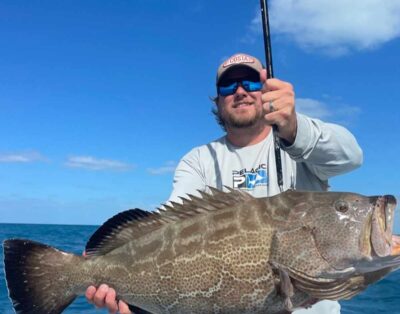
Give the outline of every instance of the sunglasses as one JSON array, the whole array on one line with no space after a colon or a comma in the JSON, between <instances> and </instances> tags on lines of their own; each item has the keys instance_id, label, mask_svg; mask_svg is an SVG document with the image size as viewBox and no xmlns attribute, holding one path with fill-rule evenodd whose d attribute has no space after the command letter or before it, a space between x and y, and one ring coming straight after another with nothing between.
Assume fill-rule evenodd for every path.
<instances>
[{"instance_id":1,"label":"sunglasses","mask_svg":"<svg viewBox=\"0 0 400 314\"><path fill-rule=\"evenodd\" d=\"M234 94L237 90L239 86L241 86L248 92L260 91L262 88L262 83L258 81L255 81L243 80L241 81L237 81L232 83L228 85L221 85L217 86L217 91L220 96L226 96Z\"/></svg>"}]
</instances>

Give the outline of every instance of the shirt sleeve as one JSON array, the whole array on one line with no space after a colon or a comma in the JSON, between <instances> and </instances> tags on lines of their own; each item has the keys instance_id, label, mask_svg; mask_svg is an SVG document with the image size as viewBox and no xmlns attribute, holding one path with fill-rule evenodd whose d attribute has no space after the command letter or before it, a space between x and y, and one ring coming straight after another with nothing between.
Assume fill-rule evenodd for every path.
<instances>
[{"instance_id":1,"label":"shirt sleeve","mask_svg":"<svg viewBox=\"0 0 400 314\"><path fill-rule=\"evenodd\" d=\"M189 194L200 196L198 190L202 191L206 191L206 181L204 173L204 169L201 168L202 163L200 159L200 153L198 148L195 148L183 157L180 161L175 171L173 182L173 189L171 194L167 202L177 202L181 203L180 197L185 197Z\"/></svg>"},{"instance_id":2,"label":"shirt sleeve","mask_svg":"<svg viewBox=\"0 0 400 314\"><path fill-rule=\"evenodd\" d=\"M281 143L283 149L297 162L305 163L312 173L322 180L326 180L334 176L348 172L360 166L363 160L363 153L354 136L345 127L330 123L325 123L320 120L310 118L298 113L297 116L297 133L295 141L291 146L286 146Z\"/></svg>"}]
</instances>

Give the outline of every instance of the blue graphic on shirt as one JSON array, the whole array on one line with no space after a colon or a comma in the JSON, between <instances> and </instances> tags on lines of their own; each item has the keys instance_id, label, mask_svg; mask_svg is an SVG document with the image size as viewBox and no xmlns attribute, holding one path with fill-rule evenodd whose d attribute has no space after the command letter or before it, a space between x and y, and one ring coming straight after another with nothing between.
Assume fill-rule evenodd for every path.
<instances>
[{"instance_id":1,"label":"blue graphic on shirt","mask_svg":"<svg viewBox=\"0 0 400 314\"><path fill-rule=\"evenodd\" d=\"M259 186L264 186L268 185L268 177L266 168L266 164L262 164L257 167L250 170L243 169L239 171L233 170L233 187L239 189L252 190Z\"/></svg>"}]
</instances>

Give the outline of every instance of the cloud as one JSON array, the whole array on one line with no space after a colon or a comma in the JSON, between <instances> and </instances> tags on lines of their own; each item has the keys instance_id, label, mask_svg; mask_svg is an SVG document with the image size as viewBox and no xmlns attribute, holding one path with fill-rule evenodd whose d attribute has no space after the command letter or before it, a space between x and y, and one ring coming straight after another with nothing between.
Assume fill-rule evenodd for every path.
<instances>
[{"instance_id":1,"label":"cloud","mask_svg":"<svg viewBox=\"0 0 400 314\"><path fill-rule=\"evenodd\" d=\"M254 17L251 21L249 25L247 27L247 31L244 35L240 40L242 43L247 44L253 44L257 41L262 38L260 34L262 34L261 14L259 10L257 10Z\"/></svg>"},{"instance_id":2,"label":"cloud","mask_svg":"<svg viewBox=\"0 0 400 314\"><path fill-rule=\"evenodd\" d=\"M300 98L296 99L296 109L297 111L306 115L312 117L320 119L324 119L328 118L333 115L332 111L330 111L328 106L324 103L320 101L308 98Z\"/></svg>"},{"instance_id":3,"label":"cloud","mask_svg":"<svg viewBox=\"0 0 400 314\"><path fill-rule=\"evenodd\" d=\"M98 159L91 156L73 156L69 157L65 165L71 168L80 168L84 169L97 171L104 170L123 171L127 171L133 168L133 165L119 161L103 159Z\"/></svg>"},{"instance_id":4,"label":"cloud","mask_svg":"<svg viewBox=\"0 0 400 314\"><path fill-rule=\"evenodd\" d=\"M361 112L361 108L344 104L339 100L332 98L327 97L327 104L326 102L309 98L296 98L296 111L304 114L310 117L321 119L325 121L338 122L341 124L348 125L352 123L359 115Z\"/></svg>"},{"instance_id":5,"label":"cloud","mask_svg":"<svg viewBox=\"0 0 400 314\"><path fill-rule=\"evenodd\" d=\"M148 168L147 170L150 174L155 175L160 175L169 173L173 173L175 171L177 164L175 161L167 161L164 166L157 168Z\"/></svg>"},{"instance_id":6,"label":"cloud","mask_svg":"<svg viewBox=\"0 0 400 314\"><path fill-rule=\"evenodd\" d=\"M0 154L0 162L5 163L27 163L38 162L47 161L47 158L46 158L38 152L34 151L27 151L29 152L12 153L8 153Z\"/></svg>"},{"instance_id":7,"label":"cloud","mask_svg":"<svg viewBox=\"0 0 400 314\"><path fill-rule=\"evenodd\" d=\"M321 0L317 1L313 0L275 0L271 2L269 13L272 33L282 35L297 43L302 48L309 51L317 51L334 56L342 55L354 51L374 49L393 39L400 37L400 1L366 0ZM259 36L262 32L260 11L248 26L249 32L246 37Z\"/></svg>"}]
</instances>

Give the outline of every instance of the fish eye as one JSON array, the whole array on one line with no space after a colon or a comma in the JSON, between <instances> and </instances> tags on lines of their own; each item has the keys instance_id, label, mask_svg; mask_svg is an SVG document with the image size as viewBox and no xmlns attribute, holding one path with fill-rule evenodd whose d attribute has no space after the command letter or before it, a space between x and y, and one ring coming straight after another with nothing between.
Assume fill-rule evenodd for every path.
<instances>
[{"instance_id":1,"label":"fish eye","mask_svg":"<svg viewBox=\"0 0 400 314\"><path fill-rule=\"evenodd\" d=\"M342 213L344 213L348 211L349 207L348 203L344 201L337 201L335 204L335 206L336 210Z\"/></svg>"}]
</instances>

